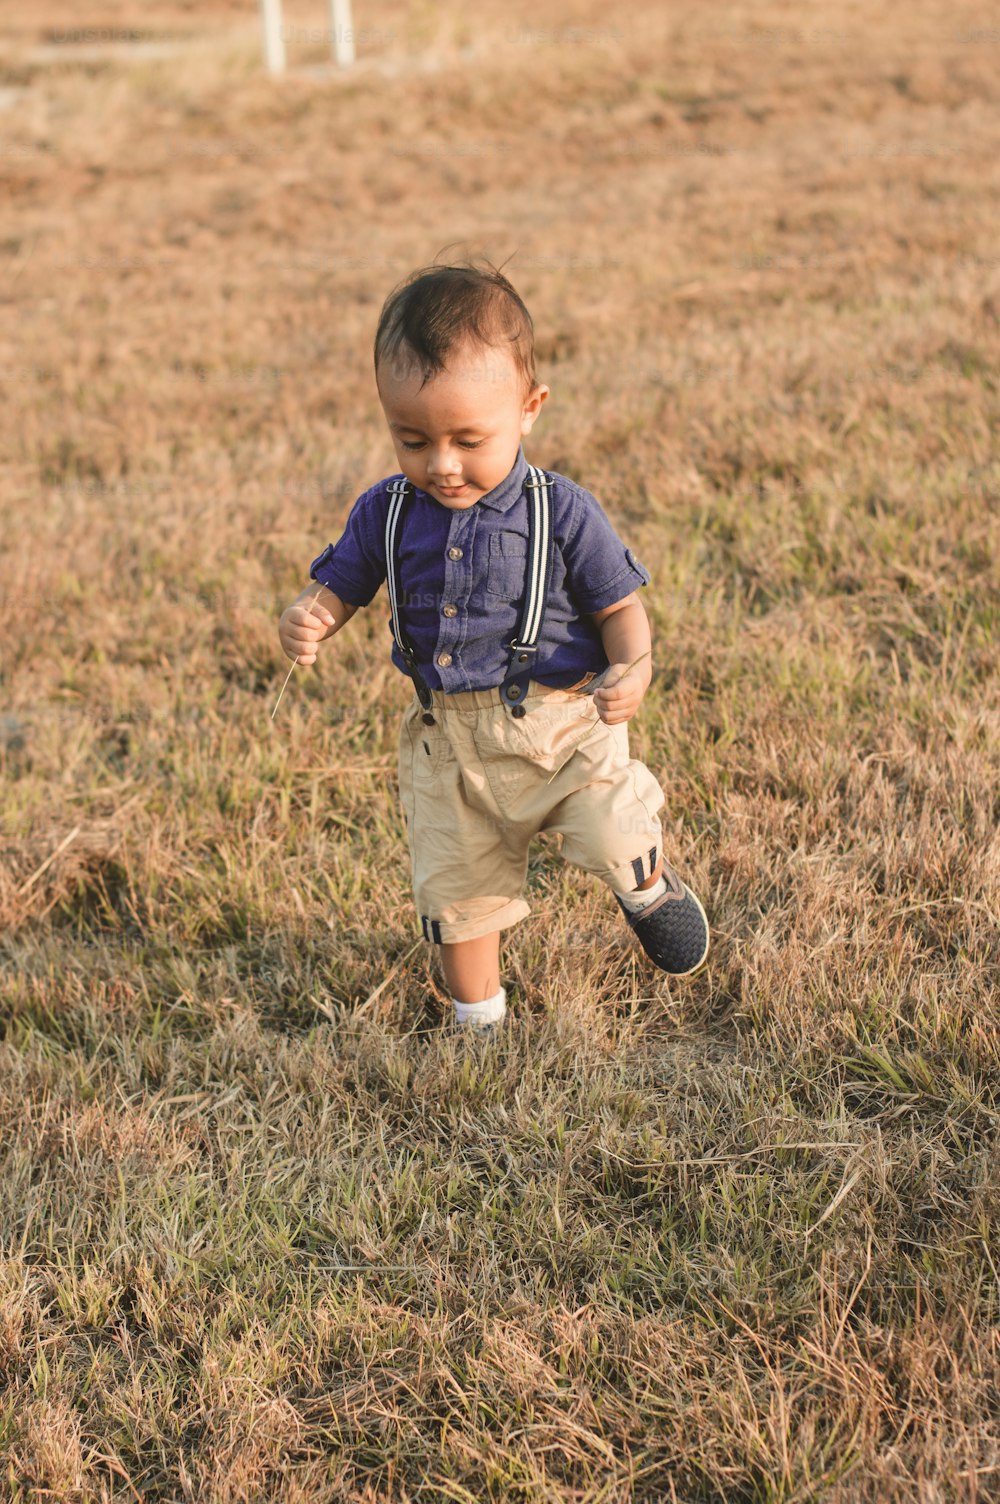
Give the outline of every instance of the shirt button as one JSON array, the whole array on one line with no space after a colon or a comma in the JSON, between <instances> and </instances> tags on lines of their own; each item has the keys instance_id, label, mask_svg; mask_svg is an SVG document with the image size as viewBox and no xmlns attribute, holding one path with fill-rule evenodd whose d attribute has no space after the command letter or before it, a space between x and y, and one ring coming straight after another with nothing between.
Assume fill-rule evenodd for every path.
<instances>
[{"instance_id":1,"label":"shirt button","mask_svg":"<svg viewBox=\"0 0 1000 1504\"><path fill-rule=\"evenodd\" d=\"M437 656L437 664L441 667L447 667L451 665L453 656L447 653L443 653Z\"/></svg>"},{"instance_id":2,"label":"shirt button","mask_svg":"<svg viewBox=\"0 0 1000 1504\"><path fill-rule=\"evenodd\" d=\"M457 546L453 546L448 549L448 557L453 560L457 560L463 557L463 550Z\"/></svg>"},{"instance_id":3,"label":"shirt button","mask_svg":"<svg viewBox=\"0 0 1000 1504\"><path fill-rule=\"evenodd\" d=\"M457 616L458 608L455 604L447 604L442 608L444 616L449 618Z\"/></svg>"}]
</instances>

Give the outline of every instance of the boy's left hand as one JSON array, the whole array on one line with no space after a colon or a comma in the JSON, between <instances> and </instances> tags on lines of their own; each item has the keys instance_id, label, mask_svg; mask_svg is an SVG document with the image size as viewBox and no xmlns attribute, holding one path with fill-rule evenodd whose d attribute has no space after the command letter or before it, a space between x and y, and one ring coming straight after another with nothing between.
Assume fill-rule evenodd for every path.
<instances>
[{"instance_id":1,"label":"boy's left hand","mask_svg":"<svg viewBox=\"0 0 1000 1504\"><path fill-rule=\"evenodd\" d=\"M601 687L594 692L594 703L602 720L607 724L614 725L630 719L636 712L644 696L650 677L647 664L633 666L628 674L629 663L611 663Z\"/></svg>"}]
</instances>

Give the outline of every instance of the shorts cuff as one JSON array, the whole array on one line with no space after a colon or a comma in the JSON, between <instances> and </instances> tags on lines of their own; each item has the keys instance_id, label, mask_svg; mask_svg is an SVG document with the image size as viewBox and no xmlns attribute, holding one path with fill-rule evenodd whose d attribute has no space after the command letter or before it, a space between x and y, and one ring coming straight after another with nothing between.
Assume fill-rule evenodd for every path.
<instances>
[{"instance_id":1,"label":"shorts cuff","mask_svg":"<svg viewBox=\"0 0 1000 1504\"><path fill-rule=\"evenodd\" d=\"M424 938L433 943L456 943L474 939L512 926L530 915L530 907L522 898L511 900L483 899L467 900L459 905L445 905L436 916L418 913L418 920Z\"/></svg>"},{"instance_id":2,"label":"shorts cuff","mask_svg":"<svg viewBox=\"0 0 1000 1504\"><path fill-rule=\"evenodd\" d=\"M595 874L611 889L616 892L630 893L651 876L662 854L660 844L652 844L634 858L617 866Z\"/></svg>"}]
</instances>

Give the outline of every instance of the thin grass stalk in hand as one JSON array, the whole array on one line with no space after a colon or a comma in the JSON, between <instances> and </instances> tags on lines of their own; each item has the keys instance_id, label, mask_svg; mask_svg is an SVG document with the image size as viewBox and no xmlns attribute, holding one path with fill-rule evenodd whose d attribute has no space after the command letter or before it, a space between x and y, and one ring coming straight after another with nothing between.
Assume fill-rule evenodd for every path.
<instances>
[{"instance_id":1,"label":"thin grass stalk in hand","mask_svg":"<svg viewBox=\"0 0 1000 1504\"><path fill-rule=\"evenodd\" d=\"M291 665L285 680L279 692L279 695L270 717L273 721L275 715L286 686L293 670L299 660L300 655L296 655L295 659ZM320 589L310 602L310 606L317 601L321 592L324 587L321 584Z\"/></svg>"}]
</instances>

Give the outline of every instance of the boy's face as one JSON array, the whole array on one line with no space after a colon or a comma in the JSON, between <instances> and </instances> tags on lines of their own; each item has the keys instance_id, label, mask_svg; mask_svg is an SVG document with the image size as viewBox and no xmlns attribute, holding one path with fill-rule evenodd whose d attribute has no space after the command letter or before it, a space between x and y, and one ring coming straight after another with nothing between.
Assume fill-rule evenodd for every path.
<instances>
[{"instance_id":1,"label":"boy's face","mask_svg":"<svg viewBox=\"0 0 1000 1504\"><path fill-rule=\"evenodd\" d=\"M447 367L421 387L419 368L385 361L377 372L377 385L399 465L409 481L449 509L463 511L495 488L511 470L523 435L528 434L550 389L540 384L526 397L510 351L468 344L450 354Z\"/></svg>"}]
</instances>

